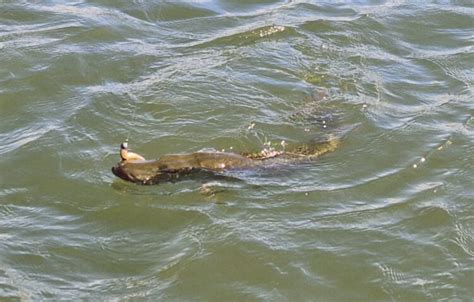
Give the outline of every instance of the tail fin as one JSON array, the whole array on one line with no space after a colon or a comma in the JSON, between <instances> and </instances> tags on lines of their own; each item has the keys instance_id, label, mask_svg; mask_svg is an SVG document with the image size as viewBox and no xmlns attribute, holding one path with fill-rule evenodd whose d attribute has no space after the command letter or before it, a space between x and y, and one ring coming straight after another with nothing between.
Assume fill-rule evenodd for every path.
<instances>
[{"instance_id":1,"label":"tail fin","mask_svg":"<svg viewBox=\"0 0 474 302\"><path fill-rule=\"evenodd\" d=\"M330 135L327 140L323 141L316 142L312 142L298 145L287 153L300 156L309 159L317 158L327 153L335 151L341 143L341 138Z\"/></svg>"}]
</instances>

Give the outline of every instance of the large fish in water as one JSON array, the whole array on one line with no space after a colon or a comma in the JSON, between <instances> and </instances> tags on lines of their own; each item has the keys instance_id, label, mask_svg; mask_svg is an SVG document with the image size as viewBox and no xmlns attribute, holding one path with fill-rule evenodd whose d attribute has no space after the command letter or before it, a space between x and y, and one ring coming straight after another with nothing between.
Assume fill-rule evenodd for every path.
<instances>
[{"instance_id":1,"label":"large fish in water","mask_svg":"<svg viewBox=\"0 0 474 302\"><path fill-rule=\"evenodd\" d=\"M201 172L209 172L217 174L232 170L271 166L288 164L297 162L314 160L322 155L335 150L340 143L340 138L333 138L323 142L317 142L299 145L286 151L265 150L254 153L242 153L242 154L223 152L199 152L184 154L177 154L165 155L155 160L147 160L142 156L129 151L127 142L122 143L120 147L121 162L112 168L112 172L118 177L124 180L144 185L156 184L163 182L172 182L177 181L187 176Z\"/></svg>"}]
</instances>

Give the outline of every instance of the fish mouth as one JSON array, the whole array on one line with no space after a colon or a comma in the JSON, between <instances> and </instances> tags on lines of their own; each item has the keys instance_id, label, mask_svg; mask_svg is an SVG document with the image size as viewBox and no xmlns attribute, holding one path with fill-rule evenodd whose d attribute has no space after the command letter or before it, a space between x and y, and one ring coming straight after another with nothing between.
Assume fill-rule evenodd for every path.
<instances>
[{"instance_id":1,"label":"fish mouth","mask_svg":"<svg viewBox=\"0 0 474 302\"><path fill-rule=\"evenodd\" d=\"M113 174L118 177L124 180L134 182L136 181L132 178L126 173L123 170L120 166L121 165L118 165L111 168Z\"/></svg>"},{"instance_id":2,"label":"fish mouth","mask_svg":"<svg viewBox=\"0 0 474 302\"><path fill-rule=\"evenodd\" d=\"M152 177L148 177L137 175L135 175L131 173L127 173L127 169L124 169L124 168L120 163L115 166L111 168L113 174L119 178L126 181L138 184L146 185L157 184L161 181L167 181L172 180L172 176L171 178L168 173L158 173Z\"/></svg>"}]
</instances>

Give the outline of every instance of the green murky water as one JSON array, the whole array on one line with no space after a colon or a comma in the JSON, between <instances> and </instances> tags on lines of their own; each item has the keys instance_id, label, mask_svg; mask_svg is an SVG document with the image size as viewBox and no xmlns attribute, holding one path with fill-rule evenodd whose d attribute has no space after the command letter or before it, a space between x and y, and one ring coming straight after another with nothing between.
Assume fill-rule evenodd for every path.
<instances>
[{"instance_id":1,"label":"green murky water","mask_svg":"<svg viewBox=\"0 0 474 302\"><path fill-rule=\"evenodd\" d=\"M0 300L59 300L266 301L470 301L474 295L474 121L472 117L474 106L474 7L470 1L442 1L437 4L373 1L346 3L306 1L111 1L0 1ZM236 179L192 180L155 186L138 186L116 179L109 170L118 160L118 145L128 137L133 149L149 158L213 148L247 152L262 149L267 142L280 149L280 141L296 142L331 134L341 127L353 127L337 150L314 162L268 171L241 173ZM328 92L325 103L311 96L321 90Z\"/></svg>"}]
</instances>

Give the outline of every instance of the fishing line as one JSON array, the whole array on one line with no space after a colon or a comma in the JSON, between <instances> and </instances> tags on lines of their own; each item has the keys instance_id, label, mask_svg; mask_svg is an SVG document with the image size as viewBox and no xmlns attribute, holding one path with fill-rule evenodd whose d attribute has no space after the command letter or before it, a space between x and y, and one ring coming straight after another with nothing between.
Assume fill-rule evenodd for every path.
<instances>
[{"instance_id":1,"label":"fishing line","mask_svg":"<svg viewBox=\"0 0 474 302\"><path fill-rule=\"evenodd\" d=\"M132 93L127 91L126 93L125 91L125 95L128 96L128 99L126 103L130 106L127 107L133 107L133 109L131 119L126 119L132 121L127 134L126 137L126 139L121 143L125 143L126 146L128 142L131 134L133 124L136 118L137 107L138 100L136 96ZM114 154L114 152L109 152L105 154L103 158L104 158L111 154ZM130 99L134 101L133 105L130 101ZM121 144L121 145L122 146L124 144Z\"/></svg>"},{"instance_id":2,"label":"fishing line","mask_svg":"<svg viewBox=\"0 0 474 302\"><path fill-rule=\"evenodd\" d=\"M129 98L129 99L133 100L133 106L130 101L129 104L133 109L131 117L131 124L129 128L127 136L125 142L128 142L131 134L133 123L135 122L136 118L138 98L132 93L130 92L126 92L126 94Z\"/></svg>"}]
</instances>

